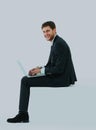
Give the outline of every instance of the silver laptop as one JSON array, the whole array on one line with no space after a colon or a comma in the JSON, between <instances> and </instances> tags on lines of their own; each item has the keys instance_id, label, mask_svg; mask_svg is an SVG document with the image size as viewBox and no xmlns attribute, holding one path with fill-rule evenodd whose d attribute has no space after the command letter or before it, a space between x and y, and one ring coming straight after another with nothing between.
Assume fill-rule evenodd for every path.
<instances>
[{"instance_id":1,"label":"silver laptop","mask_svg":"<svg viewBox=\"0 0 96 130\"><path fill-rule=\"evenodd\" d=\"M35 77L46 76L43 74L39 73L33 76L29 76L25 70L21 62L18 60L17 63L19 65L20 69L25 76L30 77Z\"/></svg>"}]
</instances>

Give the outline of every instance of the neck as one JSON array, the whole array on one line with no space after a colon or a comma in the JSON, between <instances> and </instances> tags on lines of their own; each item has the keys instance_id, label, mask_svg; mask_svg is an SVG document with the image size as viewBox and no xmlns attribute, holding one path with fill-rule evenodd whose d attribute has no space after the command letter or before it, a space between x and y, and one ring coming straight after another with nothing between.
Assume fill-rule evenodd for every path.
<instances>
[{"instance_id":1,"label":"neck","mask_svg":"<svg viewBox=\"0 0 96 130\"><path fill-rule=\"evenodd\" d=\"M55 34L53 38L50 42L53 42L57 34Z\"/></svg>"}]
</instances>

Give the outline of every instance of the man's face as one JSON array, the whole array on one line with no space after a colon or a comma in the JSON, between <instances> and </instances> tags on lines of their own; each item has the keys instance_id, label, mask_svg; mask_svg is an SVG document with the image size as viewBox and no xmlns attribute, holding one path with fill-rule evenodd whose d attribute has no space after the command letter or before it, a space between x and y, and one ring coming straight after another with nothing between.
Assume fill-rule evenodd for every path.
<instances>
[{"instance_id":1,"label":"man's face","mask_svg":"<svg viewBox=\"0 0 96 130\"><path fill-rule=\"evenodd\" d=\"M44 37L45 37L47 41L52 41L56 33L56 27L55 29L51 29L50 26L46 26L48 27L43 27L42 32L43 30Z\"/></svg>"}]
</instances>

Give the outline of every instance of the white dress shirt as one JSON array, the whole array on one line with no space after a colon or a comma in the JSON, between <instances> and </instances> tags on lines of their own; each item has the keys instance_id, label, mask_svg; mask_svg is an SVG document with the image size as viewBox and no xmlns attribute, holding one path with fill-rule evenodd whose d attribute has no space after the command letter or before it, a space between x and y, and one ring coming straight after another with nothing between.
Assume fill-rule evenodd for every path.
<instances>
[{"instance_id":1,"label":"white dress shirt","mask_svg":"<svg viewBox=\"0 0 96 130\"><path fill-rule=\"evenodd\" d=\"M42 67L41 70L41 74L44 74L45 76L45 67ZM53 42L56 36L56 34L51 42L52 45L51 46L53 45Z\"/></svg>"}]
</instances>

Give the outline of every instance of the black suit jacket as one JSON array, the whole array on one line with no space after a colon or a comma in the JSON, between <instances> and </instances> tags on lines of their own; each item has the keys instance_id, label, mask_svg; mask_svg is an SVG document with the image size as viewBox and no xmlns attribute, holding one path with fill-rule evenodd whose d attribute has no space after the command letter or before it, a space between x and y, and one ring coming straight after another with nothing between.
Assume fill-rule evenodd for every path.
<instances>
[{"instance_id":1,"label":"black suit jacket","mask_svg":"<svg viewBox=\"0 0 96 130\"><path fill-rule=\"evenodd\" d=\"M46 77L47 75L50 79L53 85L54 84L56 86L69 86L70 84L74 84L77 80L73 64L71 54L70 49L66 42L60 37L57 35L54 40L53 43L52 47L51 45L51 50L48 62L45 66L45 71Z\"/></svg>"}]
</instances>

